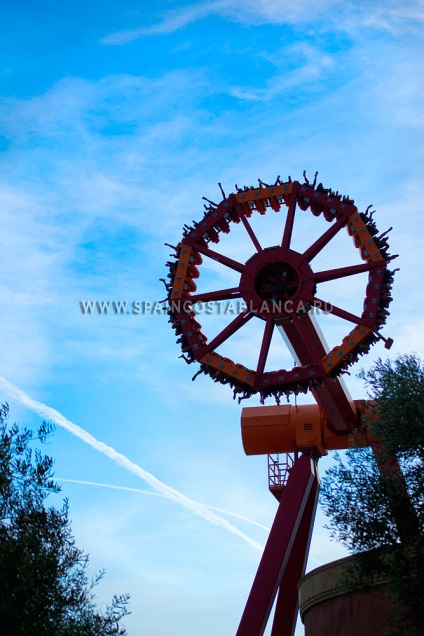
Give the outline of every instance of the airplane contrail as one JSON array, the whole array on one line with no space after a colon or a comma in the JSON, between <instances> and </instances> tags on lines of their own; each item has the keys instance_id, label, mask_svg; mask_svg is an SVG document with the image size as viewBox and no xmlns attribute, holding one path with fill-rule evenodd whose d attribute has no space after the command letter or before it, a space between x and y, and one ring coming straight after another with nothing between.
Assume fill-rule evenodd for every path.
<instances>
[{"instance_id":1,"label":"airplane contrail","mask_svg":"<svg viewBox=\"0 0 424 636\"><path fill-rule=\"evenodd\" d=\"M100 487L105 488L133 492L152 496L163 497L165 496L158 492L129 487L89 481L64 478L62 478L55 476L54 479L55 481ZM270 528L248 517L222 508L207 504L201 504L207 508L244 521L252 525L254 525L268 532L270 531Z\"/></svg>"},{"instance_id":2,"label":"airplane contrail","mask_svg":"<svg viewBox=\"0 0 424 636\"><path fill-rule=\"evenodd\" d=\"M83 428L69 420L55 409L33 399L19 388L0 376L0 385L7 393L15 398L30 410L44 418L49 420L68 431L99 452L108 457L118 465L142 479L163 496L181 505L212 524L220 527L237 536L256 549L262 551L264 546L250 537L227 520L214 513L203 504L191 499L182 493L166 484L119 452L115 449L96 438Z\"/></svg>"}]
</instances>

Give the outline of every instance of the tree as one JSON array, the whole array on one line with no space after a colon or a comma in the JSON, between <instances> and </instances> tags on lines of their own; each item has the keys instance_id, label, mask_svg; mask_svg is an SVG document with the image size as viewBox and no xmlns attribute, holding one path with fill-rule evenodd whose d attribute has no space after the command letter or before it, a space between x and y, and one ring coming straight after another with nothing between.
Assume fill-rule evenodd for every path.
<instances>
[{"instance_id":1,"label":"tree","mask_svg":"<svg viewBox=\"0 0 424 636\"><path fill-rule=\"evenodd\" d=\"M388 581L393 610L391 634L423 635L424 631L424 543L423 539L424 523L424 366L416 355L402 355L393 361L379 359L368 372L362 371L358 376L365 381L370 399L364 421L366 433L369 439L374 440L374 451L370 448L354 448L347 451L344 459L336 453L336 464L328 470L322 482L321 495L322 506L330 519L329 526L333 537L359 556L356 566L348 574L359 585L364 588L380 577ZM397 463L403 472L390 468ZM382 454L386 461L386 471L381 461Z\"/></svg>"},{"instance_id":2,"label":"tree","mask_svg":"<svg viewBox=\"0 0 424 636\"><path fill-rule=\"evenodd\" d=\"M124 636L126 631L119 622L127 613L128 595L115 596L103 613L95 607L93 588L102 579L103 573L98 574L91 582L87 576L88 556L76 546L70 525L67 499L60 509L46 506L46 500L50 494L60 492L60 488L53 480L53 459L41 453L36 440L45 442L52 432L52 427L43 421L36 436L28 429L20 430L17 425L8 426L8 406L4 405L0 410L0 618L1 632L10 636Z\"/></svg>"}]
</instances>

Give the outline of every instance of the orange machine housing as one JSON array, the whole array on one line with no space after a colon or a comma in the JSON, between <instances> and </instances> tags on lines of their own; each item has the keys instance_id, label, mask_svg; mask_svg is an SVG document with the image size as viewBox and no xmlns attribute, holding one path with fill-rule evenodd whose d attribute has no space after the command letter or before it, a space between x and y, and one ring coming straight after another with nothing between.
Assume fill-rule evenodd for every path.
<instances>
[{"instance_id":1,"label":"orange machine housing","mask_svg":"<svg viewBox=\"0 0 424 636\"><path fill-rule=\"evenodd\" d=\"M358 426L354 437L351 433L343 434L337 434L328 427L325 416L316 404L296 406L291 405L256 407L247 407L242 410L241 421L242 441L244 450L247 455L286 453L298 451L308 451L320 456L325 455L328 450L335 450L358 446L367 446L368 442L363 429L360 425L364 401L355 401L358 417Z\"/></svg>"}]
</instances>

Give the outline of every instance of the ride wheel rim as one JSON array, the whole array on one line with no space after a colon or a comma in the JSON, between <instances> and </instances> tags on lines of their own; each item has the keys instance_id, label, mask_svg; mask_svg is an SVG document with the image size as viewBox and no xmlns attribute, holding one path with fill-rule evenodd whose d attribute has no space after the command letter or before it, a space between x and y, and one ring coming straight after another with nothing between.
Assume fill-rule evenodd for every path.
<instances>
[{"instance_id":1,"label":"ride wheel rim","mask_svg":"<svg viewBox=\"0 0 424 636\"><path fill-rule=\"evenodd\" d=\"M231 385L240 400L258 392L263 400L271 395L279 402L280 396L310 390L326 378L340 375L377 341L382 338L378 331L384 324L388 313L387 308L391 300L390 291L394 273L387 268L393 257L388 254L387 239L379 235L369 210L360 213L352 200L318 186L293 182L281 183L278 179L275 185L239 191L208 207L202 220L191 227L185 226L182 240L176 248L175 261L169 262L168 307L169 319L179 339L186 362L200 362L200 373L206 373L216 381ZM355 315L316 296L317 284L364 273L369 272L362 315ZM254 317L264 320L264 328L255 369L250 369L219 354L215 351ZM275 326L283 325L290 321L289 339L298 337L305 345L307 363L288 369L264 371ZM310 309L324 306L332 314L355 325L338 345L322 356L310 343L315 337L309 315ZM347 228L364 262L355 265L313 272L311 262L343 228ZM194 307L196 303L242 299L247 307L210 341L202 332ZM194 279L198 277L203 255L240 274L239 285L197 295ZM301 254L291 248L296 207L311 211L314 216L322 215L329 224L329 228ZM288 208L280 245L264 249L248 220L255 211L262 215L271 209L278 212L283 205ZM256 252L245 264L209 247L211 243L219 243L221 233L228 234L233 223L242 223Z\"/></svg>"}]
</instances>

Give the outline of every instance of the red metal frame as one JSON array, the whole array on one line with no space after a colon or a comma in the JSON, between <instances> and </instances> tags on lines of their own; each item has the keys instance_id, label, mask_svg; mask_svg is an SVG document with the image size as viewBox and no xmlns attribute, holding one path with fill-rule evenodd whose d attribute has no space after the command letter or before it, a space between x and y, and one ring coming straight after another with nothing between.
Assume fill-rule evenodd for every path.
<instances>
[{"instance_id":1,"label":"red metal frame","mask_svg":"<svg viewBox=\"0 0 424 636\"><path fill-rule=\"evenodd\" d=\"M237 636L260 636L264 633L274 601L279 590L279 596L274 619L273 636L292 636L297 612L297 583L304 573L314 519L318 487L316 464L310 457L303 455L295 463L290 472L262 558L237 632Z\"/></svg>"},{"instance_id":2,"label":"red metal frame","mask_svg":"<svg viewBox=\"0 0 424 636\"><path fill-rule=\"evenodd\" d=\"M314 484L309 493L301 520L294 541L283 576L280 583L272 627L271 636L292 636L295 630L298 613L298 601L297 584L305 574L316 511L318 499L318 485Z\"/></svg>"},{"instance_id":3,"label":"red metal frame","mask_svg":"<svg viewBox=\"0 0 424 636\"><path fill-rule=\"evenodd\" d=\"M358 426L358 416L356 406L341 382L328 378L324 378L321 384L315 386L311 391L321 409L325 414L331 428L341 434ZM315 356L322 357L326 354L325 344L314 326L310 317L306 313L301 318L289 323L282 321L281 326L289 340L300 365L306 365L311 363Z\"/></svg>"},{"instance_id":4,"label":"red metal frame","mask_svg":"<svg viewBox=\"0 0 424 636\"><path fill-rule=\"evenodd\" d=\"M386 320L392 275L387 266L392 257L388 256L386 239L378 236L372 216L367 212L359 213L352 200L318 186L294 182L282 183L278 180L274 186L266 186L261 181L258 189L246 188L226 198L218 205L211 204L200 222L185 229L182 241L176 249L176 263L170 263L169 306L170 319L176 331L183 335L180 339L187 362L201 362L201 371L224 383L229 383L243 399L259 391L262 400L273 395L278 402L282 394L305 392L312 389L322 409L329 414L335 430L342 432L354 427L356 413L340 391L338 395L331 390L331 382L382 336L377 332ZM315 288L323 282L357 275L365 272L370 273L362 313L354 314L321 299ZM264 330L258 354L256 369L252 370L221 356L216 350L254 317L264 320ZM248 308L209 341L201 334L199 322L193 330L194 303L237 299L242 297ZM342 228L347 228L365 263L322 271L314 272L310 263ZM201 254L241 274L238 287L196 294L196 286L192 278L199 275L187 259L187 251L196 264L201 264ZM341 345L330 352L318 342L315 331L308 321L308 308L323 307L335 316L358 327L347 334ZM298 253L290 247L297 207L310 210L315 217L322 214L330 226L304 253ZM255 211L265 215L268 208L278 212L283 205L288 207L280 246L263 248L248 220ZM274 326L281 323L292 346L297 352L301 367L267 372L266 367ZM245 264L210 248L210 243L219 243L221 234L230 232L231 223L242 223L254 249L253 255ZM271 298L258 290L258 279L268 275L266 287L271 289ZM173 302L183 298L189 303L184 311L174 310ZM267 267L278 269L278 274L264 273Z\"/></svg>"}]
</instances>

